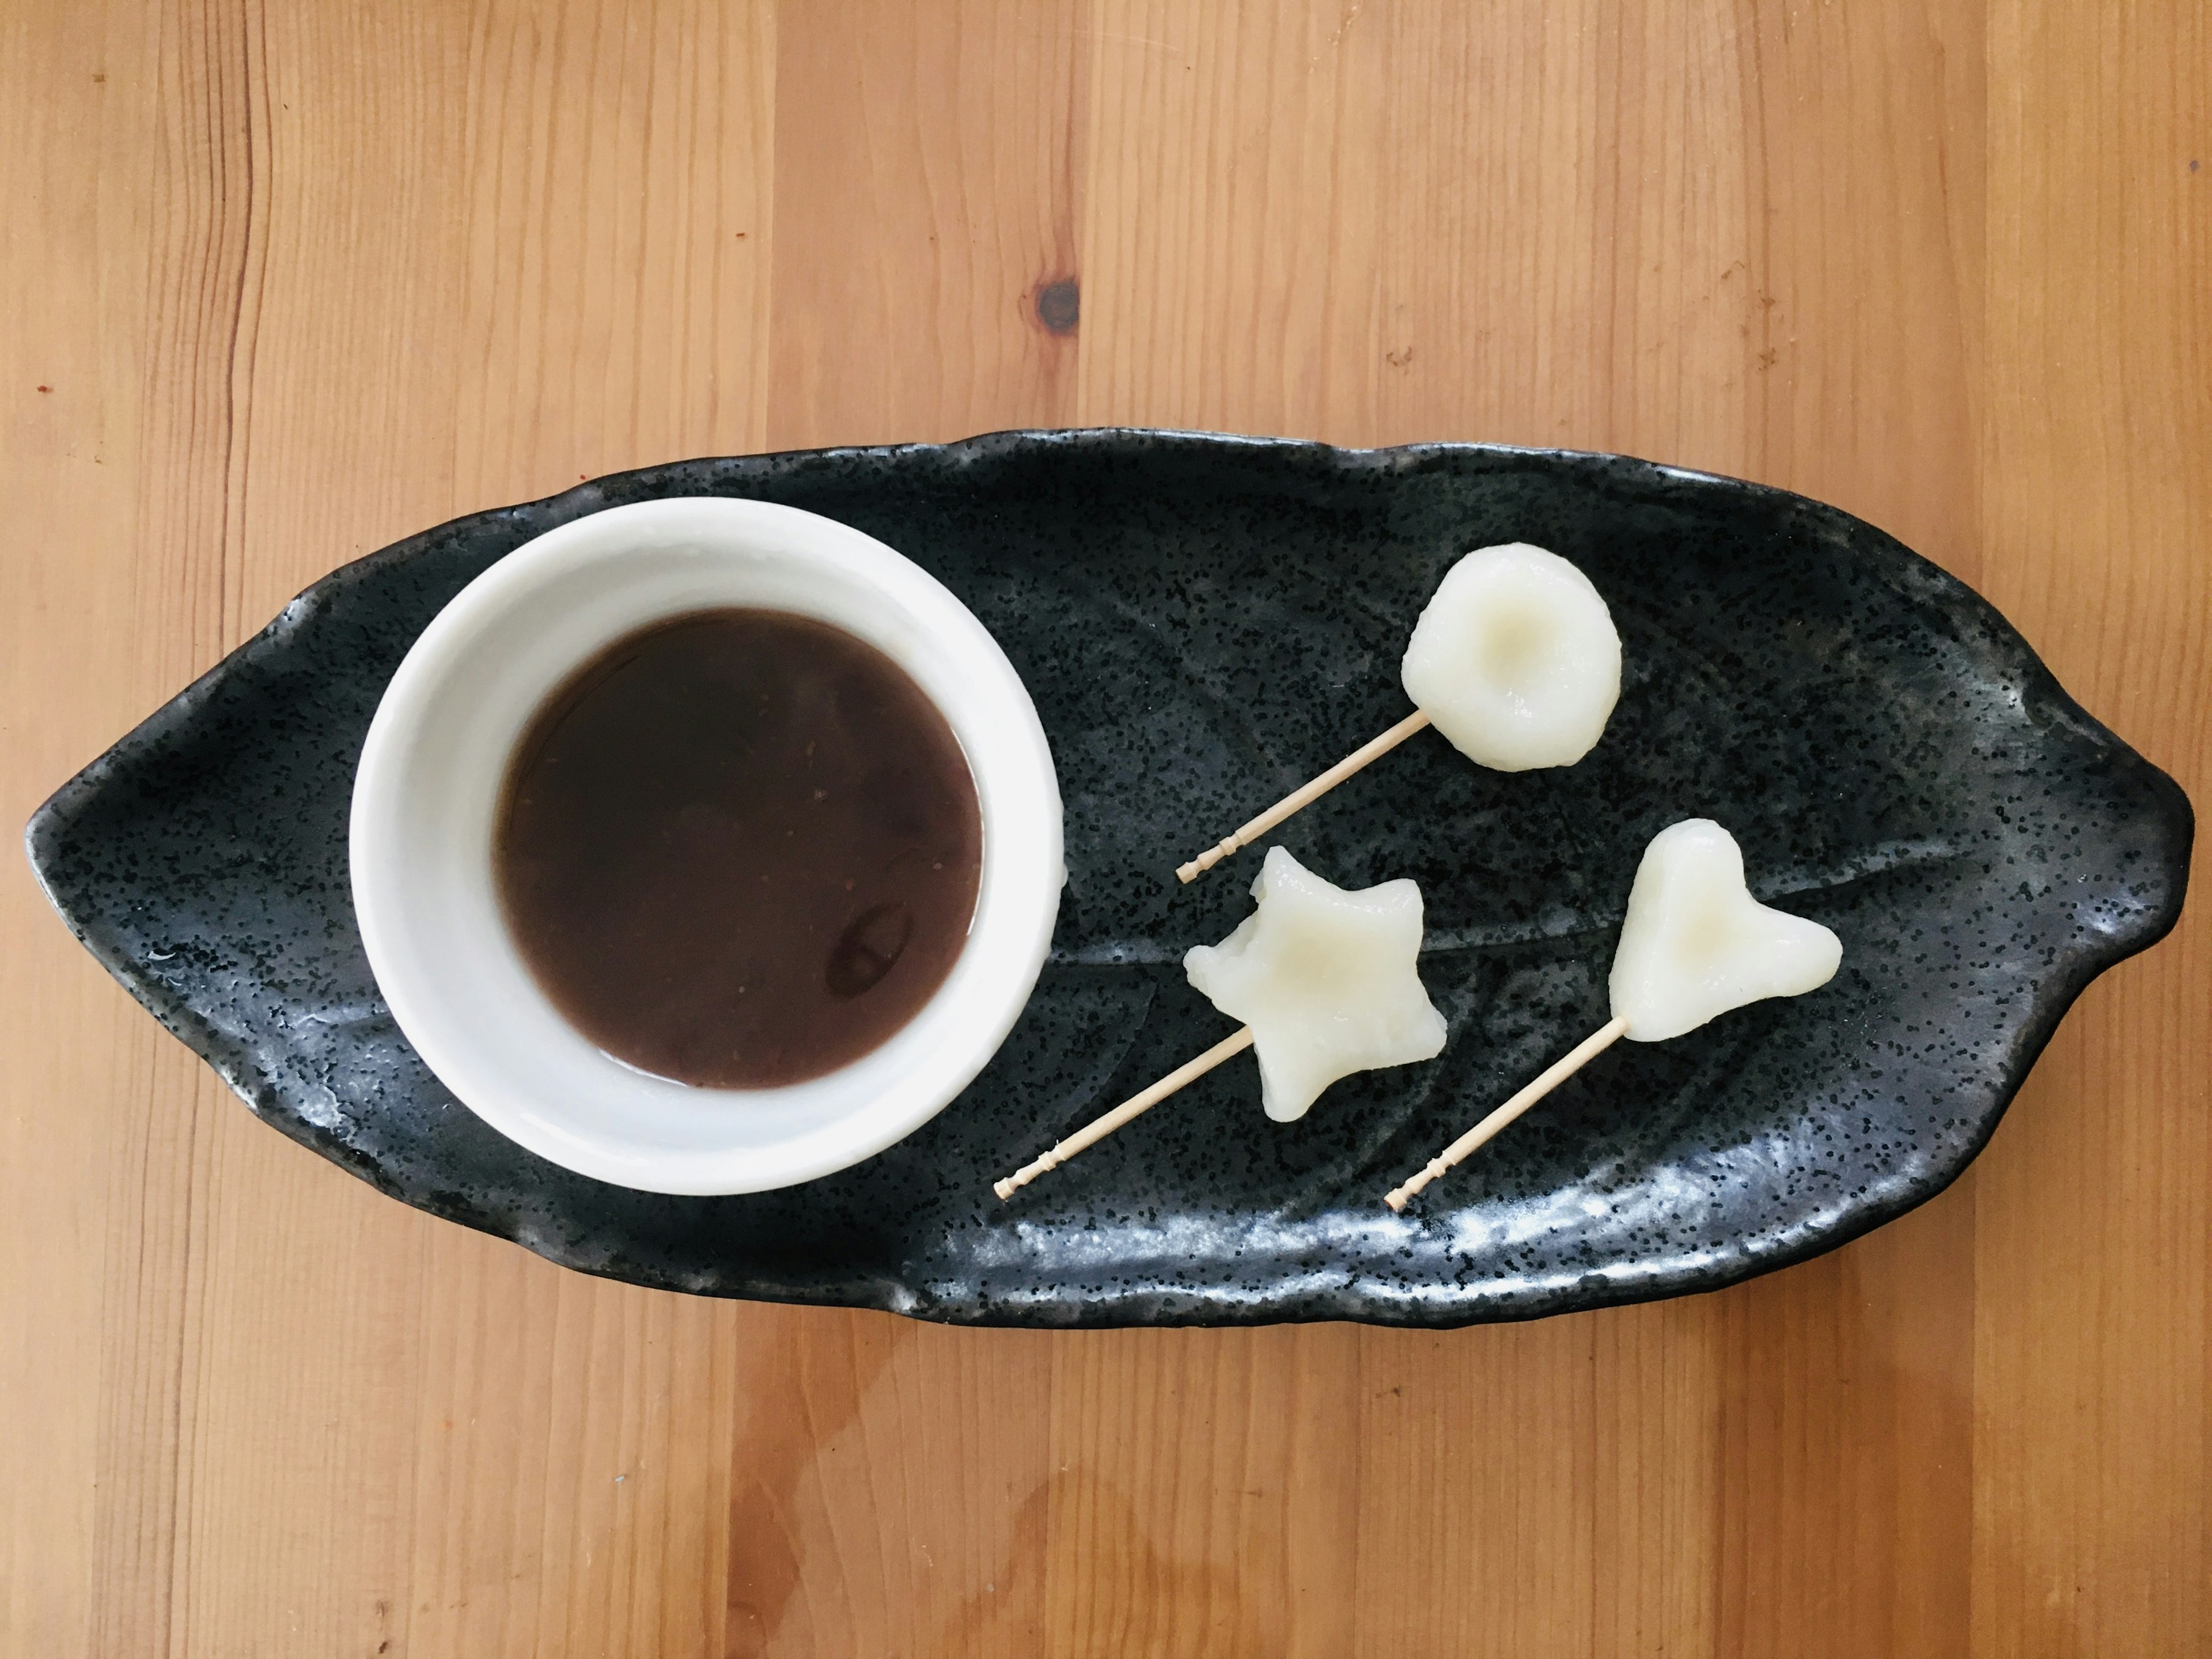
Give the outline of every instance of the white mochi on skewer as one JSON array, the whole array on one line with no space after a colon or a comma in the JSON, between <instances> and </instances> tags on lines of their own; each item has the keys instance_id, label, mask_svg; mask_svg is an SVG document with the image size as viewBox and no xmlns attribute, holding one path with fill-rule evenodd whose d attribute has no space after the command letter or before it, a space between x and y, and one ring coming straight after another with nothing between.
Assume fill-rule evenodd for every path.
<instances>
[{"instance_id":1,"label":"white mochi on skewer","mask_svg":"<svg viewBox=\"0 0 2212 1659\"><path fill-rule=\"evenodd\" d=\"M1826 984L1840 966L1842 943L1833 932L1817 922L1764 906L1748 892L1741 848L1723 826L1701 817L1676 823L1649 843L1635 878L1608 984L1613 1011L1632 1041L1658 1042L1681 1036L1724 1012L1763 999L1802 994Z\"/></svg>"},{"instance_id":2,"label":"white mochi on skewer","mask_svg":"<svg viewBox=\"0 0 2212 1659\"><path fill-rule=\"evenodd\" d=\"M1510 772L1573 764L1595 746L1619 699L1622 663L1620 642L1606 603L1585 574L1567 559L1527 543L1479 549L1462 557L1445 575L1413 631L1401 665L1403 688L1443 735L1471 760L1492 769Z\"/></svg>"},{"instance_id":3,"label":"white mochi on skewer","mask_svg":"<svg viewBox=\"0 0 2212 1659\"><path fill-rule=\"evenodd\" d=\"M1446 1024L1428 998L1416 965L1423 933L1423 902L1418 884L1407 878L1350 892L1304 869L1286 850L1271 848L1253 890L1258 908L1218 945L1193 947L1184 957L1188 977L1222 1012L1246 1023L1230 1036L1066 1138L993 1188L1002 1200L1247 1048L1257 1048L1263 1109L1278 1122L1300 1119L1328 1085L1353 1073L1433 1058L1444 1047Z\"/></svg>"},{"instance_id":4,"label":"white mochi on skewer","mask_svg":"<svg viewBox=\"0 0 2212 1659\"><path fill-rule=\"evenodd\" d=\"M1416 962L1423 933L1423 900L1417 883L1401 878L1350 892L1304 868L1282 847L1270 848L1253 890L1259 908L1218 945L1193 947L1183 959L1189 981L1224 1013L1250 1026L1261 1071L1263 1109L1277 1122L1299 1119L1328 1085L1353 1073L1431 1059L1442 1051L1447 1029L1419 978Z\"/></svg>"},{"instance_id":5,"label":"white mochi on skewer","mask_svg":"<svg viewBox=\"0 0 2212 1659\"><path fill-rule=\"evenodd\" d=\"M1620 697L1621 646L1607 604L1583 573L1564 557L1528 544L1511 544L1478 549L1462 556L1445 574L1415 625L1401 662L1401 682L1417 711L1288 795L1176 871L1186 884L1431 724L1468 757L1494 770L1517 771L1573 764L1596 744Z\"/></svg>"},{"instance_id":6,"label":"white mochi on skewer","mask_svg":"<svg viewBox=\"0 0 2212 1659\"><path fill-rule=\"evenodd\" d=\"M1805 994L1827 983L1839 969L1842 948L1837 934L1817 922L1763 906L1748 892L1741 848L1725 828L1709 819L1688 819L1662 830L1647 847L1635 878L1609 982L1612 1018L1602 1027L1483 1119L1384 1200L1396 1212L1425 1187L1493 1137L1619 1038L1658 1042L1685 1035L1724 1012L1764 999Z\"/></svg>"}]
</instances>

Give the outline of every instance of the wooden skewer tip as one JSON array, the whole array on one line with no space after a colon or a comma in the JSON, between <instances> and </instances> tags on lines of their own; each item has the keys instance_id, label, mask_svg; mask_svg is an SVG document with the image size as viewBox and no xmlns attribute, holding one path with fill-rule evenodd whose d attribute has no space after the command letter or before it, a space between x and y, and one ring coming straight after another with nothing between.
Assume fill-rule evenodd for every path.
<instances>
[{"instance_id":1,"label":"wooden skewer tip","mask_svg":"<svg viewBox=\"0 0 2212 1659\"><path fill-rule=\"evenodd\" d=\"M1181 882L1186 884L1238 849L1243 843L1237 835L1225 839L1195 859L1178 867L1176 873Z\"/></svg>"},{"instance_id":2,"label":"wooden skewer tip","mask_svg":"<svg viewBox=\"0 0 2212 1659\"><path fill-rule=\"evenodd\" d=\"M994 1182L993 1189L1002 1202L1010 1200L1014 1192L1121 1127L1222 1062L1253 1045L1252 1029L1247 1025L1060 1142L1011 1176Z\"/></svg>"},{"instance_id":3,"label":"wooden skewer tip","mask_svg":"<svg viewBox=\"0 0 2212 1659\"><path fill-rule=\"evenodd\" d=\"M1627 1020L1617 1015L1455 1140L1403 1184L1385 1195L1384 1202L1395 1212L1402 1213L1407 1202L1431 1183L1490 1140L1627 1031Z\"/></svg>"},{"instance_id":4,"label":"wooden skewer tip","mask_svg":"<svg viewBox=\"0 0 2212 1659\"><path fill-rule=\"evenodd\" d=\"M1186 884L1243 846L1250 845L1270 830L1375 760L1431 724L1429 714L1418 710L1275 804L1196 859L1177 868L1178 878Z\"/></svg>"}]
</instances>

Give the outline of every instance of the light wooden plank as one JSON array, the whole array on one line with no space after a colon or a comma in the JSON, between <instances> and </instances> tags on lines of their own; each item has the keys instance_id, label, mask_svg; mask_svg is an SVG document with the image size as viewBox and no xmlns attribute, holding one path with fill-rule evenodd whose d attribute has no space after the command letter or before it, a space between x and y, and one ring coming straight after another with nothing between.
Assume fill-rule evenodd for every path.
<instances>
[{"instance_id":1,"label":"light wooden plank","mask_svg":"<svg viewBox=\"0 0 2212 1659\"><path fill-rule=\"evenodd\" d=\"M1099 0L1091 63L1088 185L1084 234L1086 316L1079 416L1085 424L1145 424L1373 441L1379 350L1375 267L1385 182L1389 22L1382 9L1331 4L1185 6L1170 0Z\"/></svg>"},{"instance_id":2,"label":"light wooden plank","mask_svg":"<svg viewBox=\"0 0 2212 1659\"><path fill-rule=\"evenodd\" d=\"M16 9L0 18L0 256L14 309L0 334L0 483L12 506L0 588L0 811L19 824L52 787L126 726L155 688L143 682L131 641L141 272L152 193L138 161L150 138L132 95L152 54L111 32L102 12ZM0 1351L0 1649L23 1654L87 1651L100 1587L94 1546L106 1523L92 1484L107 1415L101 1332L130 1290L128 1261L109 1262L106 1206L120 1119L151 1066L160 1039L55 921L21 862L11 862L0 884L0 1299L17 1336ZM128 1473L134 1495L165 1478L152 1460Z\"/></svg>"},{"instance_id":3,"label":"light wooden plank","mask_svg":"<svg viewBox=\"0 0 2212 1659\"><path fill-rule=\"evenodd\" d=\"M1008 427L1066 424L1072 410L1079 294L1066 289L1040 313L1040 297L1075 275L1084 128L1086 0L813 0L783 15L779 32L772 441L778 447L951 439Z\"/></svg>"},{"instance_id":4,"label":"light wooden plank","mask_svg":"<svg viewBox=\"0 0 2212 1659\"><path fill-rule=\"evenodd\" d=\"M1016 1658L1042 1650L1046 1519L1042 1430L1048 1406L1053 1339L1046 1334L942 1329L878 1314L804 1309L748 1310L742 1353L738 1436L731 1490L728 1650L749 1654L954 1652Z\"/></svg>"},{"instance_id":5,"label":"light wooden plank","mask_svg":"<svg viewBox=\"0 0 2212 1659\"><path fill-rule=\"evenodd\" d=\"M1990 525L1987 586L2077 698L2183 782L2203 811L2212 781L2212 281L2211 33L2202 6L2180 3L2064 9L1995 3L1990 29L1987 422L1978 457ZM2206 1056L2212 1045L2212 945L2199 897L2169 941L2093 987L2058 1033L1978 1168L1975 1613L1977 1650L1991 1656L2181 1653L2206 1645L2212 1560L2207 1513L2212 1156Z\"/></svg>"},{"instance_id":6,"label":"light wooden plank","mask_svg":"<svg viewBox=\"0 0 2212 1659\"><path fill-rule=\"evenodd\" d=\"M502 3L481 9L472 21L459 101L466 120L463 149L445 159L451 183L431 198L461 220L466 273L456 362L447 366L456 411L456 511L538 495L604 473L690 455L747 453L763 443L769 381L768 294L773 210L775 28L768 5L701 6L682 0L568 0L552 6Z\"/></svg>"},{"instance_id":7,"label":"light wooden plank","mask_svg":"<svg viewBox=\"0 0 2212 1659\"><path fill-rule=\"evenodd\" d=\"M1360 1379L1357 1332L1321 1326L1259 1331L1093 1333L1059 1343L1055 1354L1053 1461L1044 1507L1050 1524L1040 1550L1047 1575L1049 1650L1188 1655L1340 1653L1358 1638L1345 1589L1357 1550Z\"/></svg>"}]
</instances>

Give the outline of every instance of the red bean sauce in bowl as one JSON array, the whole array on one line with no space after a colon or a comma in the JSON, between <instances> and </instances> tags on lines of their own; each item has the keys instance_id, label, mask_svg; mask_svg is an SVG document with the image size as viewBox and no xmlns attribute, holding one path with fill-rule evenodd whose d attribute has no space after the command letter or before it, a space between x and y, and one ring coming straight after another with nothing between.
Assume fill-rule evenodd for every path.
<instances>
[{"instance_id":1,"label":"red bean sauce in bowl","mask_svg":"<svg viewBox=\"0 0 2212 1659\"><path fill-rule=\"evenodd\" d=\"M925 1006L960 957L975 908L983 849L978 795L965 757L945 718L904 670L872 646L827 623L782 611L726 608L677 617L617 640L574 672L533 716L511 759L495 828L494 873L508 929L536 980L565 1018L608 1054L646 1072L704 1088L766 1088L820 1077L877 1048Z\"/></svg>"}]
</instances>

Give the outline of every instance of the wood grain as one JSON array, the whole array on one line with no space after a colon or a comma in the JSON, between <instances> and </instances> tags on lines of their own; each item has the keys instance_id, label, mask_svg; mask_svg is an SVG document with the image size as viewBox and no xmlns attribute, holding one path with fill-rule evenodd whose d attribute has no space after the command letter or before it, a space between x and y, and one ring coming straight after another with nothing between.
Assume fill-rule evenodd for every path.
<instances>
[{"instance_id":1,"label":"wood grain","mask_svg":"<svg viewBox=\"0 0 2212 1659\"><path fill-rule=\"evenodd\" d=\"M1866 515L1982 587L2092 710L2202 796L2212 779L2212 82L2207 17L2191 0L2058 9L1992 0L1814 6L1012 0L30 0L0 10L0 802L18 823L64 777L332 565L447 516L668 456L1115 420L1297 434L1352 443L1475 437L1626 450L1799 488ZM1840 1253L1720 1295L1515 1327L1430 1334L1342 1327L1054 1334L936 1329L879 1315L704 1303L589 1280L392 1204L260 1126L67 939L20 865L0 883L0 1304L27 1340L0 1346L0 1653L542 1654L2179 1654L2212 1647L2206 1504L2212 1305L2212 943L2198 921L2091 988L1974 1171L1941 1200Z\"/></svg>"},{"instance_id":2,"label":"wood grain","mask_svg":"<svg viewBox=\"0 0 2212 1659\"><path fill-rule=\"evenodd\" d=\"M2020 623L2070 691L2179 779L2202 809L2212 773L2212 29L2202 7L2116 10L2095 33L2059 27L2033 6L2005 4L1990 11L1986 410L1978 459L1989 519L1985 591ZM2208 1407L2212 1407L2207 1271L2212 942L2197 902L2166 944L2094 985L2055 1039L1980 1167L1986 1223L1978 1229L1975 1619L2002 1654L2065 1656L2188 1650L2207 1645Z\"/></svg>"},{"instance_id":3,"label":"wood grain","mask_svg":"<svg viewBox=\"0 0 2212 1659\"><path fill-rule=\"evenodd\" d=\"M945 440L1006 428L1072 423L1078 332L1039 297L1074 276L1082 182L1084 7L1076 0L1013 6L994 0L822 0L788 9L778 25L776 290L785 297L774 309L769 439L776 447Z\"/></svg>"}]
</instances>

